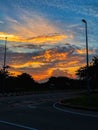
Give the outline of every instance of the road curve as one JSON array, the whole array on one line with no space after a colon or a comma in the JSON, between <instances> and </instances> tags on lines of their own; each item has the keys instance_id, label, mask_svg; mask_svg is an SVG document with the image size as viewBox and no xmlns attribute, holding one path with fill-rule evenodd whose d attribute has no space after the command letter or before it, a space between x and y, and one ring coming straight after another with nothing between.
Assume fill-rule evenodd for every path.
<instances>
[{"instance_id":1,"label":"road curve","mask_svg":"<svg viewBox=\"0 0 98 130\"><path fill-rule=\"evenodd\" d=\"M55 109L53 106L54 103L58 101L62 98L68 98L76 96L76 94L62 93L56 93L54 94L38 94L27 96L14 97L2 98L0 100L0 130L23 130L31 130L29 129L35 130L33 129L40 130L88 130L97 130L98 128L98 118L96 117L92 117L83 115L75 114L75 112L81 113L81 111L77 110L76 112L75 109L73 114L68 112L69 111L67 107L67 109L65 112L60 110ZM93 113L82 111L83 114L83 112L86 114L98 114L93 112ZM11 123L13 124L15 125L11 125ZM72 109L69 110L72 111ZM6 123L7 121L8 123L8 124ZM62 109L64 109L63 107Z\"/></svg>"}]
</instances>

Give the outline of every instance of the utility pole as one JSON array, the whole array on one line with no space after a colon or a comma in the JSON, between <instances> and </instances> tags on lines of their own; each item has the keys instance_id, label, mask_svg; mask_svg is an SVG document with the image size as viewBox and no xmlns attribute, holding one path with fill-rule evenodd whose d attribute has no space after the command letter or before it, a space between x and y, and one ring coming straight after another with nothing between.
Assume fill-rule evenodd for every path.
<instances>
[{"instance_id":1,"label":"utility pole","mask_svg":"<svg viewBox=\"0 0 98 130\"><path fill-rule=\"evenodd\" d=\"M4 55L4 61L3 70L5 73L6 69L6 54L7 46L6 48L7 44L7 37L5 37L5 42Z\"/></svg>"}]
</instances>

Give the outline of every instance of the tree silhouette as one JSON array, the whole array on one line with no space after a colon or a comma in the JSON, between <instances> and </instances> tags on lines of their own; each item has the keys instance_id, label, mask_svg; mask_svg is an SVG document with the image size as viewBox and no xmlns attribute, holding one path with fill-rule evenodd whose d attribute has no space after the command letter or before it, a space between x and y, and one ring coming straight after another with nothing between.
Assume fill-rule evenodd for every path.
<instances>
[{"instance_id":1,"label":"tree silhouette","mask_svg":"<svg viewBox=\"0 0 98 130\"><path fill-rule=\"evenodd\" d=\"M22 74L17 76L18 89L22 90L26 90L26 91L30 90L35 86L35 82L31 76L32 75L30 75L26 73L22 73Z\"/></svg>"},{"instance_id":2,"label":"tree silhouette","mask_svg":"<svg viewBox=\"0 0 98 130\"><path fill-rule=\"evenodd\" d=\"M6 70L5 72L2 68L0 71L0 92L3 92L4 93L6 86L6 79L9 77L10 73Z\"/></svg>"},{"instance_id":3,"label":"tree silhouette","mask_svg":"<svg viewBox=\"0 0 98 130\"><path fill-rule=\"evenodd\" d=\"M6 71L0 70L0 92L4 93L7 92L15 92L19 91L17 92L22 91L29 91L33 90L33 89L36 85L36 83L31 76L32 75L30 75L26 73L21 73L23 74L16 76L18 77L13 76L12 77L8 71Z\"/></svg>"},{"instance_id":4,"label":"tree silhouette","mask_svg":"<svg viewBox=\"0 0 98 130\"><path fill-rule=\"evenodd\" d=\"M98 56L94 56L92 59L92 60L88 68L88 72L90 83L93 88L96 87L97 87L98 73ZM76 74L80 79L85 80L86 80L87 76L87 69L86 68L88 67L85 66L83 67L81 67L81 68L77 70Z\"/></svg>"}]
</instances>

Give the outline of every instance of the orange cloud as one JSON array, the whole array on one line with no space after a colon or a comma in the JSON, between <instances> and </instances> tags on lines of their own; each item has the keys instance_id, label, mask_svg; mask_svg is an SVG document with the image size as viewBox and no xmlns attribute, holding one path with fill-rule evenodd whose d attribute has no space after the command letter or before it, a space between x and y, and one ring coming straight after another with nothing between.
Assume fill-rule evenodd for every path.
<instances>
[{"instance_id":1,"label":"orange cloud","mask_svg":"<svg viewBox=\"0 0 98 130\"><path fill-rule=\"evenodd\" d=\"M31 43L35 44L48 43L57 43L63 40L71 37L72 36L68 36L64 34L57 34L45 35L37 36L32 38L26 39L27 38L22 38L22 37L17 35L9 34L2 32L0 32L0 40L4 40L4 39L6 36L8 41L19 42Z\"/></svg>"},{"instance_id":2,"label":"orange cloud","mask_svg":"<svg viewBox=\"0 0 98 130\"><path fill-rule=\"evenodd\" d=\"M47 43L45 42L50 43L54 43L59 42L63 40L71 37L72 36L68 36L63 34L53 34L49 35L44 35L31 38L28 39L28 42L37 43Z\"/></svg>"},{"instance_id":3,"label":"orange cloud","mask_svg":"<svg viewBox=\"0 0 98 130\"><path fill-rule=\"evenodd\" d=\"M26 68L40 68L43 64L44 66L44 63L38 62L33 62L29 61L27 62L22 64L12 65L10 66L16 69L28 67Z\"/></svg>"},{"instance_id":4,"label":"orange cloud","mask_svg":"<svg viewBox=\"0 0 98 130\"><path fill-rule=\"evenodd\" d=\"M6 36L7 38L7 40L10 41L19 42L23 40L24 39L22 39L18 36L12 34L1 32L0 33L0 40L5 40Z\"/></svg>"},{"instance_id":5,"label":"orange cloud","mask_svg":"<svg viewBox=\"0 0 98 130\"><path fill-rule=\"evenodd\" d=\"M61 60L61 61L66 59L67 57L67 53L63 52L60 52L60 53L53 50L46 50L45 53L39 56L32 57L32 59L37 60L42 60L44 62L52 62L57 60Z\"/></svg>"},{"instance_id":6,"label":"orange cloud","mask_svg":"<svg viewBox=\"0 0 98 130\"><path fill-rule=\"evenodd\" d=\"M86 54L86 49L85 48L83 49L77 49L76 51L77 53L83 55L81 54ZM95 50L88 50L89 54L94 54L95 52Z\"/></svg>"},{"instance_id":7,"label":"orange cloud","mask_svg":"<svg viewBox=\"0 0 98 130\"><path fill-rule=\"evenodd\" d=\"M59 53L54 51L54 52L51 50L47 50L44 55L45 60L49 62L51 61L52 62L55 60L65 60L66 58L66 53L63 52Z\"/></svg>"},{"instance_id":8,"label":"orange cloud","mask_svg":"<svg viewBox=\"0 0 98 130\"><path fill-rule=\"evenodd\" d=\"M32 77L34 78L34 80L41 82L39 81L43 81L47 79L52 76L53 70L53 68L49 68L46 70L44 70L40 73L35 74L37 73L33 74L32 73Z\"/></svg>"},{"instance_id":9,"label":"orange cloud","mask_svg":"<svg viewBox=\"0 0 98 130\"><path fill-rule=\"evenodd\" d=\"M37 73L34 74L33 72L32 76L34 79L35 80L39 82L44 81L45 81L51 77L52 76L57 76L55 77L62 76L66 76L71 78L75 78L75 73L73 73L73 74L68 72L68 69L54 68L47 68L49 69L42 71L44 72L39 73L35 74ZM73 70L73 72L74 72L74 71Z\"/></svg>"},{"instance_id":10,"label":"orange cloud","mask_svg":"<svg viewBox=\"0 0 98 130\"><path fill-rule=\"evenodd\" d=\"M10 74L13 76L16 76L21 74L23 72L21 72L17 70L10 70Z\"/></svg>"}]
</instances>

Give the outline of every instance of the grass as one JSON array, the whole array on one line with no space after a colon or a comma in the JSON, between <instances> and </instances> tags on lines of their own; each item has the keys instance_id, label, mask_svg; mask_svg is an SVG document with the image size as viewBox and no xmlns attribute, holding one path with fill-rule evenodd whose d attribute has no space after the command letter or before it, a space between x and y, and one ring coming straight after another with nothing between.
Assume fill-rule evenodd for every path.
<instances>
[{"instance_id":1,"label":"grass","mask_svg":"<svg viewBox=\"0 0 98 130\"><path fill-rule=\"evenodd\" d=\"M86 95L82 95L76 98L70 99L66 99L61 101L61 103L65 104L66 105L67 104L68 105L81 107L92 108L97 108L98 110L98 93L93 93L95 94L90 94L89 101L88 103L88 96Z\"/></svg>"}]
</instances>

